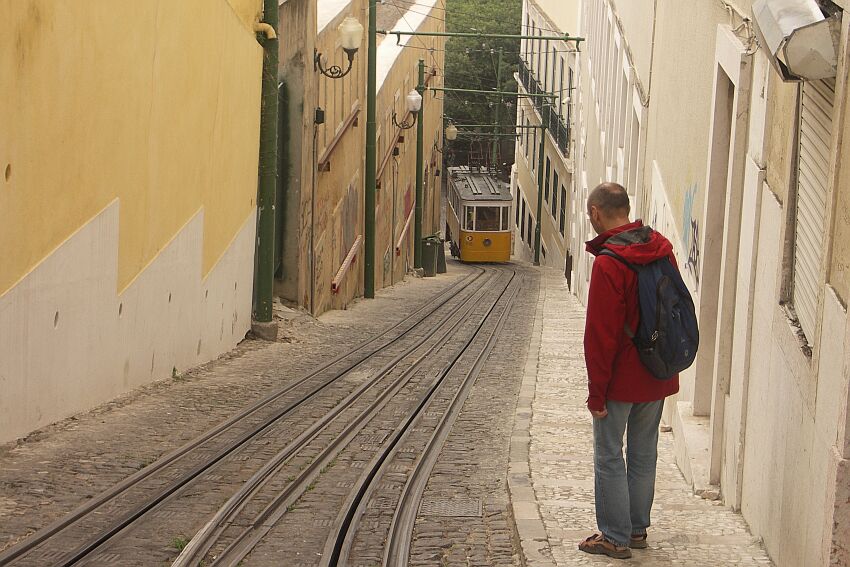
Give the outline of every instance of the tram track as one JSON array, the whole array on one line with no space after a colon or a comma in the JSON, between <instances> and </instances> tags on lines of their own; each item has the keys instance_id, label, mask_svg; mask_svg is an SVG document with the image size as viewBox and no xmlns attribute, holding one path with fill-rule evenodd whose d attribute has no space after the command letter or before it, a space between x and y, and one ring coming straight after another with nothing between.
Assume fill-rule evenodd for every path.
<instances>
[{"instance_id":1,"label":"tram track","mask_svg":"<svg viewBox=\"0 0 850 567\"><path fill-rule=\"evenodd\" d=\"M174 563L172 567L183 567L194 565L203 560L207 566L237 565L281 518L286 511L308 488L328 465L387 404L410 380L432 353L446 345L474 308L475 303L486 290L477 291L464 306L448 319L456 319L444 328L435 328L432 334L441 334L436 342L424 348L402 373L386 384L380 394L356 415L311 461L284 489L274 494L256 517L243 520L249 527L240 531L225 548L223 553L207 558L208 551L220 541L225 531L231 526L238 525L236 518L250 500L256 498L258 493L274 474L278 474L283 464L312 441L367 391L378 385L378 379L363 384L324 416L312 424L309 430L276 455L224 504L210 521L192 539ZM402 359L397 356L378 371L381 377L388 375Z\"/></svg>"},{"instance_id":2,"label":"tram track","mask_svg":"<svg viewBox=\"0 0 850 567\"><path fill-rule=\"evenodd\" d=\"M385 475L401 445L408 437L425 412L432 404L452 372L462 365L461 359L470 352L474 342L486 333L486 341L482 348L474 352L474 359L455 390L451 393L448 408L444 411L409 475L408 480L394 506L395 512L385 545L384 564L399 566L407 564L413 527L423 491L444 442L467 397L503 328L522 281L514 281L515 275L492 305L474 333L422 394L419 402L398 426L367 466L355 485L339 514L325 546L320 565L326 567L349 566L352 547L359 523L381 478ZM502 309L488 334L484 330L503 298Z\"/></svg>"},{"instance_id":3,"label":"tram track","mask_svg":"<svg viewBox=\"0 0 850 567\"><path fill-rule=\"evenodd\" d=\"M466 301L471 301L477 291L485 288L489 279L485 277L479 288L468 289L486 273L482 270L457 283L391 327L330 361L318 369L266 397L209 431L170 453L89 501L58 521L40 530L19 544L0 553L0 565L19 563L66 565L79 564L110 540L198 478L211 468L231 455L318 394L372 357L379 355L406 337L412 336L417 328L448 304L451 311L443 322L452 316L458 307L452 308L450 302L467 291ZM257 419L257 423L224 444L223 448L211 451L208 447L199 464L185 470L153 495L124 514L69 553L64 553L57 557L56 551L35 555L49 545L52 540L84 519L96 515L112 515L114 511L108 508L133 490L200 449L207 443L222 437L248 418ZM296 396L270 415L258 416L260 411L291 394ZM330 370L332 375L314 385L310 383ZM407 349L404 357L421 346L420 342ZM297 394L298 387L309 385L308 392ZM374 346L382 339L387 339L387 343ZM333 373L335 365L343 366ZM442 323L433 326L439 328Z\"/></svg>"}]
</instances>

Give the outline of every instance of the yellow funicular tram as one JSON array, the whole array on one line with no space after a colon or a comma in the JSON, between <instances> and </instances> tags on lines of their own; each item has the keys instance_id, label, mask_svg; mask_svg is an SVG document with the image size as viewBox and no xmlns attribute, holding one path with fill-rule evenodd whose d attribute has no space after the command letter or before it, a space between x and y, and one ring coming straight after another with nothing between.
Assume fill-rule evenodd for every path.
<instances>
[{"instance_id":1,"label":"yellow funicular tram","mask_svg":"<svg viewBox=\"0 0 850 567\"><path fill-rule=\"evenodd\" d=\"M464 262L509 262L512 248L511 208L513 201L508 184L501 181L486 169L464 166L449 168L446 215L447 223L446 239L450 241L451 254Z\"/></svg>"}]
</instances>

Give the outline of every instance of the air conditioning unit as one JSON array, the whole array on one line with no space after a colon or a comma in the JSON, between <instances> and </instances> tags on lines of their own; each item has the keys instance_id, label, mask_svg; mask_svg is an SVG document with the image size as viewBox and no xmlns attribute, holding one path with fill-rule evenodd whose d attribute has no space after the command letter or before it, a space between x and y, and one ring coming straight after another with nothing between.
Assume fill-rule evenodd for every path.
<instances>
[{"instance_id":1,"label":"air conditioning unit","mask_svg":"<svg viewBox=\"0 0 850 567\"><path fill-rule=\"evenodd\" d=\"M757 0L752 6L755 22L763 45L769 52L773 65L785 81L794 82L831 78L836 76L837 70L842 10L829 0Z\"/></svg>"}]
</instances>

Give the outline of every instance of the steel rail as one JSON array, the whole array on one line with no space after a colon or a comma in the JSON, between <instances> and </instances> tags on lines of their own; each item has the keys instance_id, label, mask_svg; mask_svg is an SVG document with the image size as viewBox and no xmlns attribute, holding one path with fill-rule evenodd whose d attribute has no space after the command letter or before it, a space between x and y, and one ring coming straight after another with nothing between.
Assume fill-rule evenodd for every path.
<instances>
[{"instance_id":1,"label":"steel rail","mask_svg":"<svg viewBox=\"0 0 850 567\"><path fill-rule=\"evenodd\" d=\"M518 293L518 287L514 292L487 343L465 378L462 385L455 393L447 411L443 414L437 427L429 440L425 450L418 460L404 487L393 517L385 548L384 567L406 567L408 564L414 526L422 496L440 453L479 375L503 330L507 320L506 316L511 309Z\"/></svg>"},{"instance_id":2,"label":"steel rail","mask_svg":"<svg viewBox=\"0 0 850 567\"><path fill-rule=\"evenodd\" d=\"M272 458L243 485L216 513L192 539L173 563L171 567L185 567L200 562L245 506L262 488L291 458L323 432L338 416L395 369L402 360L423 346L426 341L443 329L442 336L424 352L356 418L326 447L315 456L310 463L263 511L225 550L211 565L236 564L255 546L283 514L276 514L281 510L286 510L290 503L301 496L313 479L362 428L386 403L391 396L407 383L431 353L448 341L453 331L465 321L465 317L474 308L477 296L487 291L483 285L466 299L461 309L449 314L423 338L421 344L389 361L369 380L365 382ZM447 329L443 327L452 318L458 319Z\"/></svg>"},{"instance_id":3,"label":"steel rail","mask_svg":"<svg viewBox=\"0 0 850 567\"><path fill-rule=\"evenodd\" d=\"M115 522L92 539L86 542L71 553L70 557L66 556L54 567L69 567L86 558L101 546L147 513L156 508L166 500L241 447L273 426L277 422L343 376L353 368L360 365L365 358L344 371L329 378L295 401L289 403L257 427L249 430L207 460L197 465L168 485L154 496ZM404 333L391 341L384 348L396 342L408 333Z\"/></svg>"},{"instance_id":4,"label":"steel rail","mask_svg":"<svg viewBox=\"0 0 850 567\"><path fill-rule=\"evenodd\" d=\"M412 313L382 332L366 340L295 382L271 394L137 472L70 512L62 518L36 532L20 543L0 553L0 566L6 565L26 554L89 514L185 456L203 444L217 437L237 423L254 414L347 358L364 349L414 319L427 308L426 313L410 327L384 345L361 357L336 374L332 379L321 384L305 397L295 404L289 404L253 432L252 438L261 432L271 423L278 420L293 409L323 389L332 382L361 364L374 354L390 346L408 334L452 299L459 287L464 289L476 281L486 272L482 268L477 274L471 275L454 284L431 301L427 302ZM228 455L249 439L245 439L235 447L228 446ZM110 537L125 527L116 530L114 525ZM61 562L57 565L69 565L74 563Z\"/></svg>"},{"instance_id":5,"label":"steel rail","mask_svg":"<svg viewBox=\"0 0 850 567\"><path fill-rule=\"evenodd\" d=\"M335 567L347 565L348 554L355 532L354 528L368 501L366 497L372 490L375 480L384 469L399 443L404 439L414 423L433 399L439 388L464 354L468 352L472 344L481 334L483 328L490 319L492 314L516 279L515 271L508 284L491 306L473 335L465 343L452 360L443 369L422 396L418 404L395 430L380 452L372 460L355 487L337 519L332 536L328 539L322 555L321 567ZM512 298L507 303L505 310L500 316L499 321L506 317L512 302ZM515 298L519 285L513 285L513 296ZM494 335L499 322L490 335ZM477 359L483 356L479 352Z\"/></svg>"}]
</instances>

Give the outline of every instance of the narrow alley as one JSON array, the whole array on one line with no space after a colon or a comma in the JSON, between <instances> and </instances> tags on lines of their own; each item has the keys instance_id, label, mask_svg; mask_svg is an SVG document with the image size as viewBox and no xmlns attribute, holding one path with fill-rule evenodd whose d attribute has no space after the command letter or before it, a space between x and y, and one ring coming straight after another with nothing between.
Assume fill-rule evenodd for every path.
<instances>
[{"instance_id":1,"label":"narrow alley","mask_svg":"<svg viewBox=\"0 0 850 567\"><path fill-rule=\"evenodd\" d=\"M329 313L318 320L279 306L280 336L276 343L249 340L228 356L41 431L5 451L0 458L0 483L4 488L1 563L15 565L233 565L243 560L245 565L541 565L608 564L580 556L575 544L593 526L589 418L583 407L584 379L581 360L582 311L555 273L518 266L480 270L452 262L446 277L413 281L381 292L375 302L358 302L348 310ZM691 496L671 458L669 433L663 442L655 528L648 550L631 561L643 565L753 565L770 563L739 517L718 504ZM530 452L516 453L517 439L531 439Z\"/></svg>"},{"instance_id":2,"label":"narrow alley","mask_svg":"<svg viewBox=\"0 0 850 567\"><path fill-rule=\"evenodd\" d=\"M446 567L691 566L850 567L850 142L850 0L0 0L0 567L266 567Z\"/></svg>"}]
</instances>

